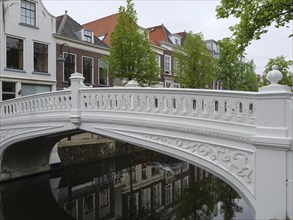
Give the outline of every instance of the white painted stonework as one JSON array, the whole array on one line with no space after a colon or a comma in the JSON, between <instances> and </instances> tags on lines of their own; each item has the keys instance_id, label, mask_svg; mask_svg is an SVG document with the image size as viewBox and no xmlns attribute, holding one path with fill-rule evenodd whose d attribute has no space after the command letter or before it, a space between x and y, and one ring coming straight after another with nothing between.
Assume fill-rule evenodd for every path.
<instances>
[{"instance_id":1,"label":"white painted stonework","mask_svg":"<svg viewBox=\"0 0 293 220\"><path fill-rule=\"evenodd\" d=\"M292 136L293 102L292 93L284 86L276 85L265 87L258 92L240 92L234 91L152 88L89 88L83 85L83 78L81 74L76 73L71 76L71 87L67 90L46 93L5 101L0 104L1 130L0 142L1 166L3 166L2 157L12 144L35 137L54 135L76 129L87 131L137 145L175 157L205 169L229 183L254 209L256 219L284 219L286 214L293 218L293 201L292 181L293 171ZM8 177L1 173L0 178L4 179Z\"/></svg>"}]
</instances>

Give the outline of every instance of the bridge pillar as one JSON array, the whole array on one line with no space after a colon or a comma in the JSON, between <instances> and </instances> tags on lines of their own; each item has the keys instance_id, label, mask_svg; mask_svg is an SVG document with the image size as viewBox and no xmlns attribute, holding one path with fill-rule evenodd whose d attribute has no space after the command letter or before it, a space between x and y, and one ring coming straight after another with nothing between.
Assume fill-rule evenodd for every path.
<instances>
[{"instance_id":1,"label":"bridge pillar","mask_svg":"<svg viewBox=\"0 0 293 220\"><path fill-rule=\"evenodd\" d=\"M293 219L293 149L291 149L287 154L287 216L291 219Z\"/></svg>"},{"instance_id":2,"label":"bridge pillar","mask_svg":"<svg viewBox=\"0 0 293 220\"><path fill-rule=\"evenodd\" d=\"M286 201L287 195L286 188L286 169L287 165L286 160L286 151L267 148L257 147L256 154L256 160L255 164L256 170L255 176L255 180L256 215L256 219L285 219L286 213Z\"/></svg>"},{"instance_id":3,"label":"bridge pillar","mask_svg":"<svg viewBox=\"0 0 293 220\"><path fill-rule=\"evenodd\" d=\"M87 87L83 84L84 79L83 75L79 73L73 73L70 78L71 84L70 88L71 90L71 97L72 105L71 109L70 118L72 123L78 125L80 124L80 107L81 105L80 100L80 96L79 89L83 87Z\"/></svg>"},{"instance_id":4,"label":"bridge pillar","mask_svg":"<svg viewBox=\"0 0 293 220\"><path fill-rule=\"evenodd\" d=\"M292 93L289 87L285 85L279 85L278 81L282 79L282 73L278 70L277 66L273 66L273 70L268 73L267 78L271 84L259 89L260 99L258 102L259 107L257 113L258 122L255 136L251 138L252 144L256 147L255 170L255 181L256 219L285 219L287 216L292 218L292 200L293 196L292 187L292 128L293 121L292 108Z\"/></svg>"}]
</instances>

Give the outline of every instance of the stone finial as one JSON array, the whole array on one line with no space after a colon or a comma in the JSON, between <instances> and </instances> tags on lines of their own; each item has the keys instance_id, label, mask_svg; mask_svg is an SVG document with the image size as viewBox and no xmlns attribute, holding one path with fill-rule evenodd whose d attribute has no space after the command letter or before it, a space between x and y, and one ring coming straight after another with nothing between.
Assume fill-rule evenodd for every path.
<instances>
[{"instance_id":1,"label":"stone finial","mask_svg":"<svg viewBox=\"0 0 293 220\"><path fill-rule=\"evenodd\" d=\"M139 85L137 81L135 80L130 80L130 82L129 80L125 86L126 87L139 87Z\"/></svg>"},{"instance_id":2,"label":"stone finial","mask_svg":"<svg viewBox=\"0 0 293 220\"><path fill-rule=\"evenodd\" d=\"M268 73L266 78L270 81L271 84L278 84L278 83L283 77L282 73L279 71L277 66L275 65L273 65L272 68L272 70Z\"/></svg>"}]
</instances>

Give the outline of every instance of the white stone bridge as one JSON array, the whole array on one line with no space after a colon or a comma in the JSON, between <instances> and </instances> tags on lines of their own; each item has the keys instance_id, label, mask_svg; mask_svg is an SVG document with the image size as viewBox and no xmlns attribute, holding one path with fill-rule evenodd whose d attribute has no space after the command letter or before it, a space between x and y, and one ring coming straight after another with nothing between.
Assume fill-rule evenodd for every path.
<instances>
[{"instance_id":1,"label":"white stone bridge","mask_svg":"<svg viewBox=\"0 0 293 220\"><path fill-rule=\"evenodd\" d=\"M293 164L292 130L293 112L293 103L292 94L286 86L277 85L273 80L270 86L262 87L259 92L247 92L207 90L152 88L89 88L83 85L83 78L81 74L76 73L71 75L71 89L33 95L5 101L0 104L0 181L4 181L19 177L49 170L49 159L53 145L62 138L80 131L87 131L137 145L175 157L207 170L222 179L233 187L247 202L254 209L256 219L284 219L286 215L293 219L293 192L292 188Z\"/></svg>"}]
</instances>

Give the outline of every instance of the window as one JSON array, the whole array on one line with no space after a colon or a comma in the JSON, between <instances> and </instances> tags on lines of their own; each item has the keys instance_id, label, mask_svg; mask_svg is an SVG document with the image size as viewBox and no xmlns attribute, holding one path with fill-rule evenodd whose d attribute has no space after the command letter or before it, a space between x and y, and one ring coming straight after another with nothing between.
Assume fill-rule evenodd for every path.
<instances>
[{"instance_id":1,"label":"window","mask_svg":"<svg viewBox=\"0 0 293 220\"><path fill-rule=\"evenodd\" d=\"M142 189L141 194L141 204L143 209L146 210L150 210L151 206L151 189L149 188L145 188L147 189Z\"/></svg>"},{"instance_id":2,"label":"window","mask_svg":"<svg viewBox=\"0 0 293 220\"><path fill-rule=\"evenodd\" d=\"M178 59L174 58L174 71L175 75L178 68L178 63L179 65Z\"/></svg>"},{"instance_id":3,"label":"window","mask_svg":"<svg viewBox=\"0 0 293 220\"><path fill-rule=\"evenodd\" d=\"M40 93L47 92L51 91L51 86L47 85L27 84L22 84L21 89L21 95L24 96Z\"/></svg>"},{"instance_id":4,"label":"window","mask_svg":"<svg viewBox=\"0 0 293 220\"><path fill-rule=\"evenodd\" d=\"M99 193L99 217L102 217L110 213L110 189L108 188L106 189L102 189Z\"/></svg>"},{"instance_id":5,"label":"window","mask_svg":"<svg viewBox=\"0 0 293 220\"><path fill-rule=\"evenodd\" d=\"M161 183L158 184L153 186L153 206L155 209L159 207L161 204Z\"/></svg>"},{"instance_id":6,"label":"window","mask_svg":"<svg viewBox=\"0 0 293 220\"><path fill-rule=\"evenodd\" d=\"M156 55L156 59L158 67L161 67L161 59L160 55Z\"/></svg>"},{"instance_id":7,"label":"window","mask_svg":"<svg viewBox=\"0 0 293 220\"><path fill-rule=\"evenodd\" d=\"M32 26L36 26L36 4L32 2L24 0L22 0L21 3L21 23L26 24Z\"/></svg>"},{"instance_id":8,"label":"window","mask_svg":"<svg viewBox=\"0 0 293 220\"><path fill-rule=\"evenodd\" d=\"M161 77L161 67L160 69L161 65L161 56L157 54L156 56L156 60L158 67L158 77Z\"/></svg>"},{"instance_id":9,"label":"window","mask_svg":"<svg viewBox=\"0 0 293 220\"><path fill-rule=\"evenodd\" d=\"M65 62L64 63L64 82L69 82L69 78L71 74L75 72L75 55L73 54L64 53Z\"/></svg>"},{"instance_id":10,"label":"window","mask_svg":"<svg viewBox=\"0 0 293 220\"><path fill-rule=\"evenodd\" d=\"M95 201L94 194L90 194L92 195L88 195L83 198L83 215L84 219L90 219L94 217L95 205Z\"/></svg>"},{"instance_id":11,"label":"window","mask_svg":"<svg viewBox=\"0 0 293 220\"><path fill-rule=\"evenodd\" d=\"M178 198L181 194L181 180L180 179L178 180L174 183L174 190L175 198Z\"/></svg>"},{"instance_id":12,"label":"window","mask_svg":"<svg viewBox=\"0 0 293 220\"><path fill-rule=\"evenodd\" d=\"M34 43L34 71L37 72L48 72L48 45L38 43Z\"/></svg>"},{"instance_id":13,"label":"window","mask_svg":"<svg viewBox=\"0 0 293 220\"><path fill-rule=\"evenodd\" d=\"M165 74L171 74L171 56L167 55L165 55L164 58L164 70Z\"/></svg>"},{"instance_id":14,"label":"window","mask_svg":"<svg viewBox=\"0 0 293 220\"><path fill-rule=\"evenodd\" d=\"M23 40L10 37L7 37L6 42L6 66L7 68L23 70Z\"/></svg>"},{"instance_id":15,"label":"window","mask_svg":"<svg viewBox=\"0 0 293 220\"><path fill-rule=\"evenodd\" d=\"M108 85L107 75L108 69L108 64L104 61L100 60L98 61L99 77L99 85L106 86Z\"/></svg>"},{"instance_id":16,"label":"window","mask_svg":"<svg viewBox=\"0 0 293 220\"><path fill-rule=\"evenodd\" d=\"M83 75L85 78L84 83L87 84L92 84L93 62L93 58L87 57L83 57Z\"/></svg>"},{"instance_id":17,"label":"window","mask_svg":"<svg viewBox=\"0 0 293 220\"><path fill-rule=\"evenodd\" d=\"M169 185L165 186L165 205L168 205L172 203L172 184L167 184Z\"/></svg>"},{"instance_id":18,"label":"window","mask_svg":"<svg viewBox=\"0 0 293 220\"><path fill-rule=\"evenodd\" d=\"M175 45L178 45L179 43L179 39L175 38Z\"/></svg>"},{"instance_id":19,"label":"window","mask_svg":"<svg viewBox=\"0 0 293 220\"><path fill-rule=\"evenodd\" d=\"M15 83L7 82L2 82L2 99L3 101L9 99L15 98Z\"/></svg>"},{"instance_id":20,"label":"window","mask_svg":"<svg viewBox=\"0 0 293 220\"><path fill-rule=\"evenodd\" d=\"M85 29L84 30L84 41L86 41L92 43L92 31Z\"/></svg>"},{"instance_id":21,"label":"window","mask_svg":"<svg viewBox=\"0 0 293 220\"><path fill-rule=\"evenodd\" d=\"M183 184L183 189L187 189L189 185L189 177L187 176L183 179L183 183L182 186Z\"/></svg>"}]
</instances>

